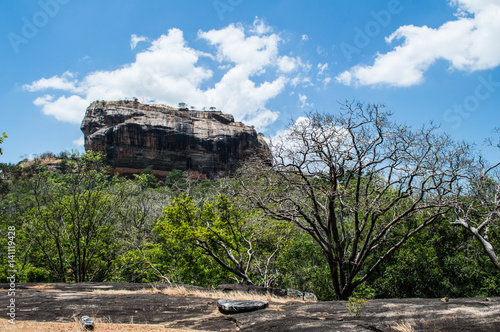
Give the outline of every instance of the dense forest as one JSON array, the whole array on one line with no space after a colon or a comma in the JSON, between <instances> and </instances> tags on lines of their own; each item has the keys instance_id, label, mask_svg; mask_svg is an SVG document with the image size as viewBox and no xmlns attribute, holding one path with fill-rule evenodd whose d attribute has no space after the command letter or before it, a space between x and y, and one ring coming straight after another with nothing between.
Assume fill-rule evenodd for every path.
<instances>
[{"instance_id":1,"label":"dense forest","mask_svg":"<svg viewBox=\"0 0 500 332\"><path fill-rule=\"evenodd\" d=\"M66 152L57 155L46 153L33 161L1 165L0 184L0 248L8 248L8 230L15 229L16 263L21 282L80 282L87 281L164 282L213 287L225 283L243 283L313 292L322 300L356 298L500 296L500 269L495 251L500 245L498 214L500 196L496 165L490 166L471 145L453 141L432 126L413 129L392 122L391 115L378 106L346 103L337 115L312 113L288 129L286 139L270 141L273 162L254 155L234 176L204 180L192 179L186 171L174 170L165 178L156 178L150 168L130 178L111 174L102 154ZM0 278L5 280L10 267L6 249L0 255ZM56 168L46 160L57 160Z\"/></svg>"}]
</instances>

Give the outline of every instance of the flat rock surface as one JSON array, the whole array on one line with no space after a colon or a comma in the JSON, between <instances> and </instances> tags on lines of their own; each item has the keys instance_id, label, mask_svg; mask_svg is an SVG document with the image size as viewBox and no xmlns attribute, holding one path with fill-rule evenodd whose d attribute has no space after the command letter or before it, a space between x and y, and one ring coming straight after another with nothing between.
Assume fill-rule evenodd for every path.
<instances>
[{"instance_id":1,"label":"flat rock surface","mask_svg":"<svg viewBox=\"0 0 500 332\"><path fill-rule=\"evenodd\" d=\"M161 324L171 328L179 328L209 331L398 331L393 327L402 322L407 322L417 331L500 331L500 298L479 298L451 299L447 302L443 302L438 299L385 299L369 300L361 310L361 317L353 317L349 315L345 301L325 302L305 302L269 303L268 309L227 316L220 313L217 308L217 299L165 295L160 293L149 293L139 291L153 286L146 284L110 283L53 284L36 284L17 284L16 289L16 320L26 320L64 322L73 322L75 317L87 315L94 319L101 318L117 323ZM7 299L8 284L0 284L0 299ZM2 316L6 317L6 308L2 304ZM154 285L158 288L169 286Z\"/></svg>"}]
</instances>

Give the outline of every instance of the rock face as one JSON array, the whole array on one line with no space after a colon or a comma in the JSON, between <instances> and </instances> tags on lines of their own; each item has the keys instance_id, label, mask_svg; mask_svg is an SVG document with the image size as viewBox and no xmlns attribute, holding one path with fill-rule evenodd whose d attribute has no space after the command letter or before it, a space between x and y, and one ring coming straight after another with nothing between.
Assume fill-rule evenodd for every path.
<instances>
[{"instance_id":1,"label":"rock face","mask_svg":"<svg viewBox=\"0 0 500 332\"><path fill-rule=\"evenodd\" d=\"M259 152L265 159L270 156L269 148L263 138L257 134L253 127L247 126L240 122L235 122L233 116L216 111L199 111L184 109L178 109L162 105L146 105L131 101L103 102L96 101L87 108L81 127L85 137L85 151L103 151L111 165L117 169L140 170L150 166L157 171L170 171L175 169L199 172L212 177L218 174L229 175L252 153Z\"/></svg>"}]
</instances>

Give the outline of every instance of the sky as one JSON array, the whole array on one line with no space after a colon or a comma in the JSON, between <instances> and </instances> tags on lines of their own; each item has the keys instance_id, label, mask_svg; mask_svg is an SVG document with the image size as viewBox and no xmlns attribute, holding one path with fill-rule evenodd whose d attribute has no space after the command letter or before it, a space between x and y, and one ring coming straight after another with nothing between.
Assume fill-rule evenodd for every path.
<instances>
[{"instance_id":1,"label":"sky","mask_svg":"<svg viewBox=\"0 0 500 332\"><path fill-rule=\"evenodd\" d=\"M0 111L0 133L6 132L8 137L1 146L0 162L12 163L44 153L76 150L83 151L83 136L80 127L86 109L94 100L116 100L136 98L145 103L157 103L176 106L181 102L199 109L215 107L271 137L310 111L338 113L339 103L350 100L383 105L393 113L393 120L416 128L432 122L455 139L475 143L492 163L500 161L499 150L485 147L484 139L499 136L492 131L500 125L500 0L353 0L104 0L2 0L0 4L0 91L2 103Z\"/></svg>"}]
</instances>

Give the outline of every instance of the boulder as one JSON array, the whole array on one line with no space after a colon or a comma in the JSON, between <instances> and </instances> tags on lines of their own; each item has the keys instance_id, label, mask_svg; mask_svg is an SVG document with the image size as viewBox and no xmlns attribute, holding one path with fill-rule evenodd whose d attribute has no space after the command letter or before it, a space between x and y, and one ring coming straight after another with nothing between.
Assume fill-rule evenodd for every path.
<instances>
[{"instance_id":1,"label":"boulder","mask_svg":"<svg viewBox=\"0 0 500 332\"><path fill-rule=\"evenodd\" d=\"M94 330L94 323L90 317L88 316L82 316L81 319L81 324L84 329L89 330Z\"/></svg>"},{"instance_id":2,"label":"boulder","mask_svg":"<svg viewBox=\"0 0 500 332\"><path fill-rule=\"evenodd\" d=\"M119 101L113 102L95 101L87 109L81 127L85 137L85 151L103 151L110 165L116 169L137 171L151 166L156 171L170 171L176 169L196 172L212 177L219 175L231 175L250 155L259 154L263 158L270 159L270 151L264 139L251 127L235 121L232 115L216 111L203 111L179 109L163 105L150 105L129 101Z\"/></svg>"},{"instance_id":3,"label":"boulder","mask_svg":"<svg viewBox=\"0 0 500 332\"><path fill-rule=\"evenodd\" d=\"M269 303L266 301L255 301L233 300L226 300L220 299L217 303L219 311L224 314L234 314L254 311L267 308Z\"/></svg>"},{"instance_id":4,"label":"boulder","mask_svg":"<svg viewBox=\"0 0 500 332\"><path fill-rule=\"evenodd\" d=\"M286 296L292 298L299 299L303 299L303 292L297 290L291 289L287 289L286 292Z\"/></svg>"},{"instance_id":5,"label":"boulder","mask_svg":"<svg viewBox=\"0 0 500 332\"><path fill-rule=\"evenodd\" d=\"M315 302L318 301L317 297L314 293L308 292L304 292L303 295L303 300L306 301L311 301Z\"/></svg>"}]
</instances>

